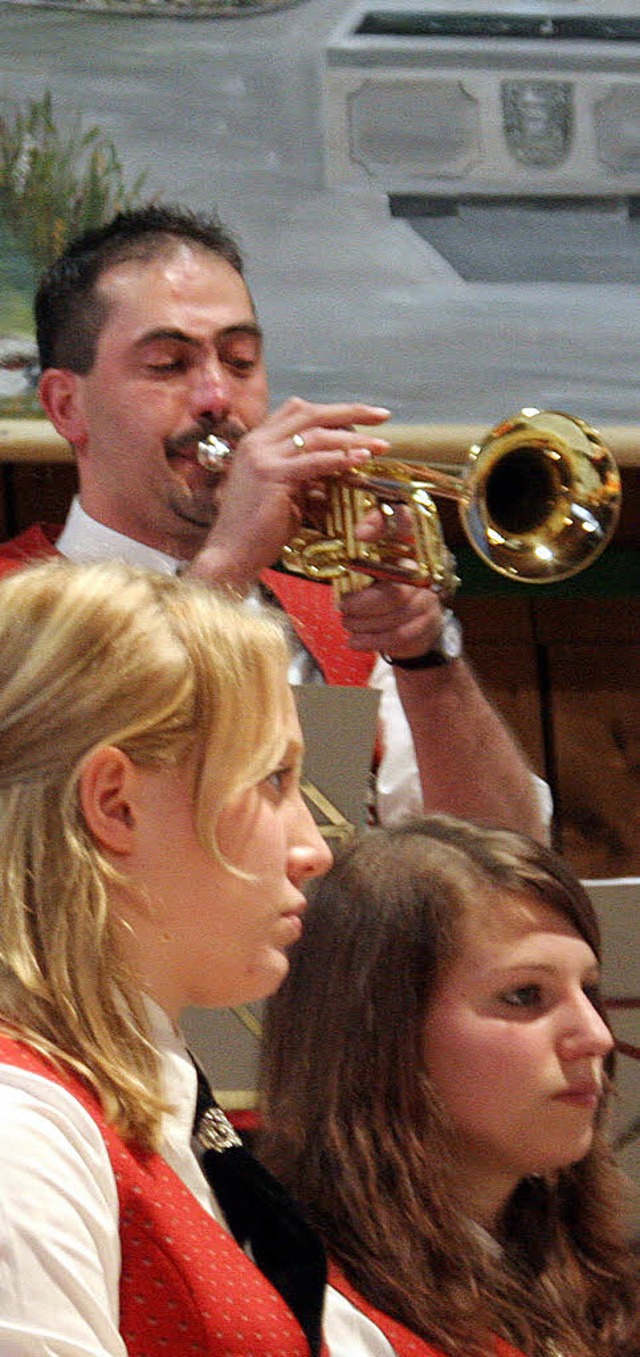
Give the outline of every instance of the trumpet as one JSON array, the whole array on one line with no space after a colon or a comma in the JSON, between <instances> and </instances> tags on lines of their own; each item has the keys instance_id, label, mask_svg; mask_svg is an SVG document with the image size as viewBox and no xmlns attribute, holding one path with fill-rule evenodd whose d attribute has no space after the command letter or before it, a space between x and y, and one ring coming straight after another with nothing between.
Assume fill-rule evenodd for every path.
<instances>
[{"instance_id":1,"label":"trumpet","mask_svg":"<svg viewBox=\"0 0 640 1357\"><path fill-rule=\"evenodd\" d=\"M313 580L333 580L340 592L360 585L363 577L393 580L438 590L444 597L452 595L458 583L454 559L445 542L434 496L457 501L462 527L472 548L491 569L514 580L537 584L565 579L590 565L610 541L618 520L621 502L620 474L612 455L597 431L580 419L564 413L528 407L493 427L480 443L470 446L462 473L453 475L430 467L383 458L372 459L364 466L328 477L322 526L301 526L282 550L282 565ZM373 509L379 510L391 529L375 542L360 541L355 532L359 523ZM198 445L199 461L218 470L232 452L223 441L211 436ZM406 505L410 524L409 537L395 535L396 509Z\"/></svg>"}]
</instances>

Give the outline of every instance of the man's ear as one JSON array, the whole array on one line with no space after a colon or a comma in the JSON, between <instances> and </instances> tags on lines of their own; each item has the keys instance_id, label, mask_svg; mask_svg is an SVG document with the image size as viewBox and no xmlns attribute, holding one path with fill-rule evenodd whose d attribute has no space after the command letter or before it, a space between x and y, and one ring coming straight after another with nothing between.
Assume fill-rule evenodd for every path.
<instances>
[{"instance_id":1,"label":"man's ear","mask_svg":"<svg viewBox=\"0 0 640 1357\"><path fill-rule=\"evenodd\" d=\"M58 432L77 449L81 448L86 438L86 425L80 387L81 377L67 369L49 368L44 371L40 379L38 390L41 403L48 417Z\"/></svg>"},{"instance_id":2,"label":"man's ear","mask_svg":"<svg viewBox=\"0 0 640 1357\"><path fill-rule=\"evenodd\" d=\"M96 841L105 849L119 857L130 855L134 848L136 836L136 801L137 769L127 755L115 746L101 746L90 754L83 767L79 781L79 800L87 825Z\"/></svg>"}]
</instances>

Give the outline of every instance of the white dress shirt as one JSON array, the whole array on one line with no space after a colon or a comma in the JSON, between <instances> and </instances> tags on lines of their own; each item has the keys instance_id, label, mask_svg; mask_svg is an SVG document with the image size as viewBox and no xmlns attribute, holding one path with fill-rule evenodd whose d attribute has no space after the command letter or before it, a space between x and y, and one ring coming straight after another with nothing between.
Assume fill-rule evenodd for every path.
<instances>
[{"instance_id":1,"label":"white dress shirt","mask_svg":"<svg viewBox=\"0 0 640 1357\"><path fill-rule=\"evenodd\" d=\"M95 1121L71 1093L38 1074L0 1064L0 1163L3 1169L0 1190L0 1354L4 1357L125 1357L126 1349L118 1331L120 1259L118 1192L106 1145ZM160 1055L165 1092L175 1110L164 1118L162 1155L209 1214L224 1222L190 1146L197 1083L195 1070L182 1041L165 1014L154 1004L149 1005L152 1035Z\"/></svg>"},{"instance_id":2,"label":"white dress shirt","mask_svg":"<svg viewBox=\"0 0 640 1357\"><path fill-rule=\"evenodd\" d=\"M0 1063L0 1357L126 1357L126 1349L119 1332L119 1303L120 1253L118 1192L106 1146L95 1121L71 1093L37 1074ZM196 1072L179 1033L162 1010L150 1001L148 1010L154 1044L160 1055L165 1094L173 1109L163 1122L161 1154L208 1213L224 1225L224 1219L198 1163L191 1140L197 1089ZM326 1320L331 1357L392 1357L392 1350L377 1328L330 1289L327 1297Z\"/></svg>"}]
</instances>

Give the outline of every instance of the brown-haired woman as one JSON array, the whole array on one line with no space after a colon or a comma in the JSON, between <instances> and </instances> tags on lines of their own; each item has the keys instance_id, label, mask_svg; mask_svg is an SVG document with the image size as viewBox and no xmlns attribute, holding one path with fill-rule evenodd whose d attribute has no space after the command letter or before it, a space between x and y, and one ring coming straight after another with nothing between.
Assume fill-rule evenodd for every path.
<instances>
[{"instance_id":1,"label":"brown-haired woman","mask_svg":"<svg viewBox=\"0 0 640 1357\"><path fill-rule=\"evenodd\" d=\"M612 1037L603 1012L599 986L600 936L590 898L560 858L527 837L433 816L392 829L373 830L349 845L317 890L284 987L269 1005L264 1048L264 1132L259 1153L299 1200L326 1242L333 1263L325 1329L332 1354L471 1357L524 1353L529 1357L606 1357L638 1350L630 1334L638 1313L638 1275L621 1227L620 1184L602 1128L611 1082Z\"/></svg>"}]
</instances>

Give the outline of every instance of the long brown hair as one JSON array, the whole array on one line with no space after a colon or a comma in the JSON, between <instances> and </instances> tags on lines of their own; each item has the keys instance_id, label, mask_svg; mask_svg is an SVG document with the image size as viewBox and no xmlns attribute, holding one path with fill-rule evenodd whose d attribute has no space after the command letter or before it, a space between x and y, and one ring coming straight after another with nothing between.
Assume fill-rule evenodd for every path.
<instances>
[{"instance_id":1,"label":"long brown hair","mask_svg":"<svg viewBox=\"0 0 640 1357\"><path fill-rule=\"evenodd\" d=\"M533 1357L548 1357L552 1343L569 1357L605 1357L622 1350L638 1285L620 1222L617 1175L603 1133L598 1129L591 1151L580 1163L552 1175L521 1181L504 1211L499 1251L489 1251L468 1219L456 1191L452 1131L424 1070L424 1033L433 986L459 952L464 915L472 903L490 909L497 898L537 899L566 916L600 959L599 927L588 894L559 857L536 842L514 832L480 828L438 815L393 828L372 830L350 844L315 893L286 983L268 1006L263 1051L262 1085L264 1128L258 1152L297 1197L348 1279L366 1298L453 1357L485 1357L497 1332Z\"/></svg>"}]
</instances>

